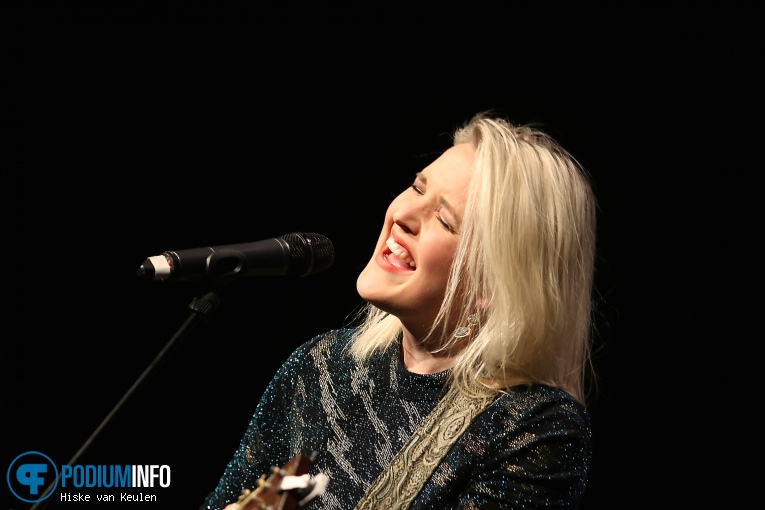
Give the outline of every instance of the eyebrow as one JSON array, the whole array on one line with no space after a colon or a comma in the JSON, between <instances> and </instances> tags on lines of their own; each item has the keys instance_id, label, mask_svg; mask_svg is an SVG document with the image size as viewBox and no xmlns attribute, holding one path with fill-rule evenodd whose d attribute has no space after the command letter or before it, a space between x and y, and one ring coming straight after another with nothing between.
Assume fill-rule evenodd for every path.
<instances>
[{"instance_id":1,"label":"eyebrow","mask_svg":"<svg viewBox=\"0 0 765 510\"><path fill-rule=\"evenodd\" d=\"M447 200L443 196L439 197L439 202L444 208L448 210L451 215L456 219L458 219L458 216L455 211ZM416 178L420 180L427 185L428 180L426 175L422 172L416 172Z\"/></svg>"}]
</instances>

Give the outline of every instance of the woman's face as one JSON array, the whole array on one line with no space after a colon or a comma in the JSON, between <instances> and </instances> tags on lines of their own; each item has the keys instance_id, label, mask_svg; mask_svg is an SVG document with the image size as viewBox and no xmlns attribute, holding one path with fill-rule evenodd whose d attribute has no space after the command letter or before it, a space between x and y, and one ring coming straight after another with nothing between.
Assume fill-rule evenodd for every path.
<instances>
[{"instance_id":1,"label":"woman's face","mask_svg":"<svg viewBox=\"0 0 765 510\"><path fill-rule=\"evenodd\" d=\"M383 227L372 258L357 279L357 289L361 297L379 308L398 317L409 331L415 334L423 334L431 325L443 300L450 268L458 241L475 154L471 144L460 144L450 148L415 177L413 185L398 195L388 207Z\"/></svg>"}]
</instances>

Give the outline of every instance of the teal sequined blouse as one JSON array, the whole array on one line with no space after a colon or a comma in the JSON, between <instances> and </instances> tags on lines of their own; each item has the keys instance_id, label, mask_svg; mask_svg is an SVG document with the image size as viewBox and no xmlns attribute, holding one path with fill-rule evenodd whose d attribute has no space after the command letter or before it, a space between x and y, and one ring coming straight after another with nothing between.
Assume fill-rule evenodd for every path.
<instances>
[{"instance_id":1,"label":"teal sequined blouse","mask_svg":"<svg viewBox=\"0 0 765 510\"><path fill-rule=\"evenodd\" d=\"M317 336L299 347L277 372L265 391L239 446L223 472L217 487L206 498L201 509L218 510L237 499L244 489L257 487L257 479L301 452L316 452L310 474L324 473L329 479L325 492L303 507L307 510L351 510L444 394L448 371L424 375L411 373L404 367L399 343L359 364L346 350L352 336L352 329L339 329ZM590 420L584 407L568 394L558 389L538 385L502 394L481 413L455 443L414 500L409 509L576 509L585 489L592 452Z\"/></svg>"}]
</instances>

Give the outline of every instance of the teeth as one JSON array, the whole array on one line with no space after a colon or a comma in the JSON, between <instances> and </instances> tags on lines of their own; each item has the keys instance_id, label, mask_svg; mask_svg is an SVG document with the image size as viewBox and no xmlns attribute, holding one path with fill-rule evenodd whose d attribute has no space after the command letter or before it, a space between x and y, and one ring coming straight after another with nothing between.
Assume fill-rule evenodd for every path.
<instances>
[{"instance_id":1,"label":"teeth","mask_svg":"<svg viewBox=\"0 0 765 510\"><path fill-rule=\"evenodd\" d=\"M387 239L386 243L392 253L396 255L400 259L408 264L412 267L415 267L415 263L414 261L406 250L402 248L399 244L395 242L392 236Z\"/></svg>"}]
</instances>

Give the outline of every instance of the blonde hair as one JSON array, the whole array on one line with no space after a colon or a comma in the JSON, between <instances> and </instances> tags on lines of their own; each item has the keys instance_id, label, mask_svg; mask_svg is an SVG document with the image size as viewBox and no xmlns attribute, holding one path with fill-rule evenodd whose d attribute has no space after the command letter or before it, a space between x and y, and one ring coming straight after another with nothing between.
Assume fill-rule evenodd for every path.
<instances>
[{"instance_id":1,"label":"blonde hair","mask_svg":"<svg viewBox=\"0 0 765 510\"><path fill-rule=\"evenodd\" d=\"M453 144L469 143L475 147L476 155L459 241L442 305L430 332L444 331L446 324L468 324L468 316L479 318L467 344L459 353L450 379L457 389L469 394L502 391L512 386L539 383L563 389L585 404L585 374L592 369L590 360L592 296L595 249L595 200L587 175L575 159L547 134L529 125L515 125L506 120L480 113L454 131ZM351 351L360 360L397 341L402 325L397 318L367 304L362 311ZM441 351L452 348L457 340L452 334L440 336Z\"/></svg>"}]
</instances>

